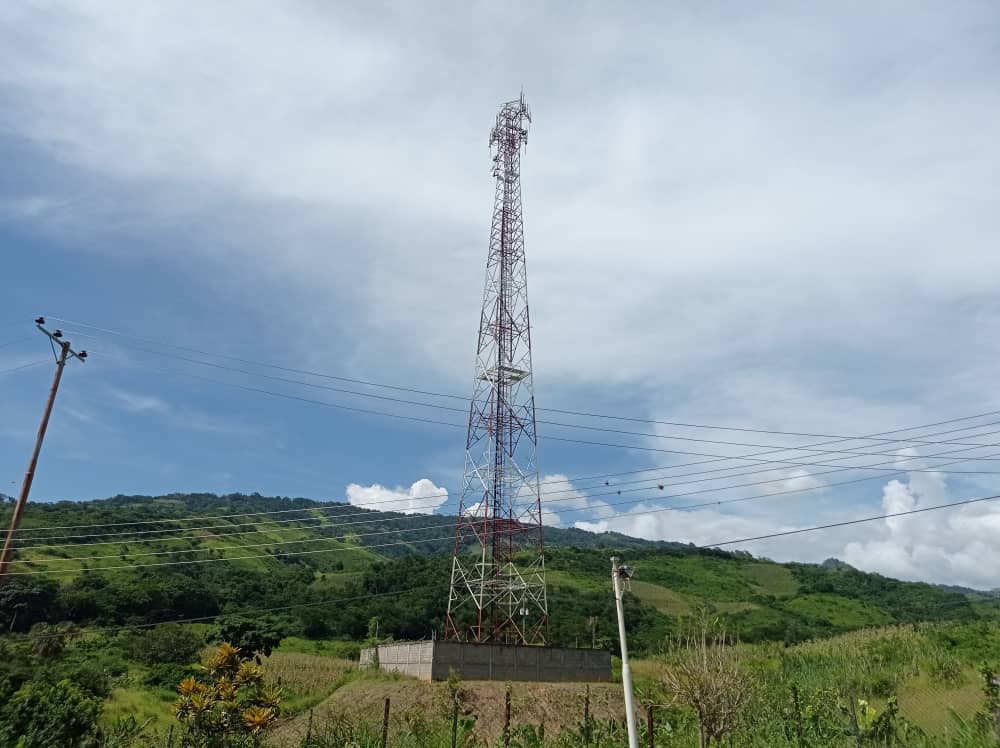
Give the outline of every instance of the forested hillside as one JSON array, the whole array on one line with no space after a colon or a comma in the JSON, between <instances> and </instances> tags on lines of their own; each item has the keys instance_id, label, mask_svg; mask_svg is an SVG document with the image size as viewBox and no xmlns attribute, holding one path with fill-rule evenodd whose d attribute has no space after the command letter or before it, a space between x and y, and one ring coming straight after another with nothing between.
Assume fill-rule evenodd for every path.
<instances>
[{"instance_id":1,"label":"forested hillside","mask_svg":"<svg viewBox=\"0 0 1000 748\"><path fill-rule=\"evenodd\" d=\"M286 634L350 640L365 638L369 620L378 618L382 633L399 638L424 638L441 629L449 577L452 517L369 512L350 505L258 496L197 494L156 497L120 496L103 501L30 504L25 513L12 581L0 588L0 626L9 631L29 631L34 624L68 621L85 626L120 626L268 610L274 625ZM628 601L628 622L637 652L652 651L675 626L679 616L703 607L718 614L745 641L774 640L792 642L880 624L943 620L975 620L996 613L997 598L969 595L928 585L900 582L838 565L779 564L734 553L644 541L624 536L553 528L546 534L552 641L556 644L616 647L608 558L613 552L624 556L638 569Z\"/></svg>"},{"instance_id":2,"label":"forested hillside","mask_svg":"<svg viewBox=\"0 0 1000 748\"><path fill-rule=\"evenodd\" d=\"M0 744L36 746L171 746L175 728L184 745L224 744L190 742L204 711L204 734L228 735L229 744L270 746L381 745L376 721L388 694L395 705L393 746L449 746L449 712L439 708L446 684L419 684L357 669L359 647L375 641L428 638L441 631L449 581L452 517L400 515L296 499L198 494L28 505L12 575L0 588ZM680 655L681 632L706 619L741 639L730 677L757 700L740 731L746 745L860 745L857 708L873 722L865 730L878 737L948 733L952 711L969 719L981 707L979 659L996 660L997 596L892 580L839 564L781 564L743 554L553 528L546 533L552 644L618 650L608 556L621 554L636 570L624 607L640 692L660 704L671 700L661 679ZM526 746L578 746L583 728L596 746L622 747L620 688L612 684L593 689L593 714L608 722L576 724L580 689L548 687L518 693L514 706ZM497 739L499 719L489 706L501 684L469 684L446 698L463 700L465 746ZM662 712L657 745L690 745L698 726L688 706ZM963 735L985 735L989 729L962 722ZM231 699L237 669L246 695ZM547 722L554 738L543 738L534 724ZM208 649L224 641L241 649ZM862 698L878 699L876 712Z\"/></svg>"}]
</instances>

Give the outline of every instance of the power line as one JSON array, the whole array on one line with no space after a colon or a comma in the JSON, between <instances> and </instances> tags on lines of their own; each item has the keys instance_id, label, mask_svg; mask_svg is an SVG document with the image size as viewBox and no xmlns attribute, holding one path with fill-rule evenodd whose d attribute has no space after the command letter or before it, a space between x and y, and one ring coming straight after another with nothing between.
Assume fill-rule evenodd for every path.
<instances>
[{"instance_id":1,"label":"power line","mask_svg":"<svg viewBox=\"0 0 1000 748\"><path fill-rule=\"evenodd\" d=\"M773 492L745 497L645 510L627 513L613 513L606 517L596 517L588 521L600 521L667 511L682 511L691 509L711 507L815 491L881 479L889 476L880 475L863 477L816 486ZM747 483L719 488L701 489L662 497L654 496L619 502L611 502L599 507L587 506L560 510L563 515L585 511L609 510L615 507L636 504L651 500L673 499L717 491L749 487L783 481L786 477L773 480ZM178 540L190 540L188 536L173 538L158 538L135 541L121 540L46 546L34 545L21 548L56 548L116 544L126 545L130 543ZM404 535L428 530L452 527L454 523L450 523L396 529L367 533L355 534L355 538L389 534ZM269 541L253 545L229 546L226 550L250 547L271 547L338 540L331 537L322 537L283 541ZM208 552L218 549L210 548L180 549L142 553L124 554L129 558L148 556ZM304 529L300 526L286 528L214 534L211 539L267 532L276 532ZM59 562L108 558L120 558L122 553L103 556L88 556L48 559L48 561ZM372 524L391 520L384 517L367 521L351 522L320 528L332 530L358 524ZM576 501L576 496L552 500L546 504L564 501ZM910 471L900 470L894 474L904 474Z\"/></svg>"},{"instance_id":2,"label":"power line","mask_svg":"<svg viewBox=\"0 0 1000 748\"><path fill-rule=\"evenodd\" d=\"M271 558L276 558L275 554L258 554L244 556L209 559L198 559L140 564L130 564L101 567L93 571L108 571L112 570L146 568L151 567L238 561ZM312 555L322 553L356 551L363 551L380 548L404 545L412 545L412 541L398 541L388 543L363 546L351 546L339 548L289 552L277 554L282 557L306 555ZM21 572L7 572L9 576L22 575L53 574L64 573L78 573L79 569L64 569L60 570L40 570ZM435 538L426 540L443 540L454 536L449 535L441 538Z\"/></svg>"},{"instance_id":3,"label":"power line","mask_svg":"<svg viewBox=\"0 0 1000 748\"><path fill-rule=\"evenodd\" d=\"M705 462L749 459L758 455L773 454L784 452L805 451L853 456L871 456L880 453L855 450L826 450L816 449L817 445L788 446L778 445L755 445L766 447L768 451L742 456L669 449L575 439L555 436L544 436L543 440L557 441L615 448L714 458ZM228 387L270 396L367 414L465 429L465 425L456 423L350 406L234 383L186 372L177 372L147 367L159 373L177 374ZM726 445L740 445L740 443L712 440L705 440L682 437L663 437L695 441L705 441ZM769 462L791 465L804 464L786 460L769 460ZM838 441L867 439L871 437L848 437ZM975 447L988 447L992 445L975 443L968 446ZM906 439L896 439L891 443L912 442ZM922 442L926 444L940 444L943 442ZM977 460L986 460L986 458L969 458ZM945 443L961 443L951 440Z\"/></svg>"},{"instance_id":4,"label":"power line","mask_svg":"<svg viewBox=\"0 0 1000 748\"><path fill-rule=\"evenodd\" d=\"M294 368L210 352L190 347L177 345L135 336L80 322L71 321L56 317L49 317L64 323L99 331L111 335L198 354L292 373L304 374L321 378L407 392L467 401L468 397L388 384L378 384L365 380L334 375L326 373Z\"/></svg>"},{"instance_id":5,"label":"power line","mask_svg":"<svg viewBox=\"0 0 1000 748\"><path fill-rule=\"evenodd\" d=\"M751 459L734 456L726 456L709 453L667 449L634 445L611 443L551 436L546 436L545 439L587 445L626 449L692 456L719 457L726 459ZM858 452L838 450L830 450L829 454L842 454L854 456L872 456L877 453L865 452ZM999 458L971 457L968 460L979 461L995 461ZM788 461L780 460L772 460L768 462L787 464L795 464ZM786 447L779 451L792 451L796 448ZM991 444L977 444L976 447L987 447ZM919 459L938 459L928 456L924 456ZM804 451L809 448L802 448L798 451Z\"/></svg>"},{"instance_id":6,"label":"power line","mask_svg":"<svg viewBox=\"0 0 1000 748\"><path fill-rule=\"evenodd\" d=\"M36 361L6 369L0 371L0 375L9 373L45 364L50 363L49 358Z\"/></svg>"},{"instance_id":7,"label":"power line","mask_svg":"<svg viewBox=\"0 0 1000 748\"><path fill-rule=\"evenodd\" d=\"M130 539L121 539L121 536L175 532L181 533L251 526L272 525L261 532L303 529L303 523L310 522L336 521L350 517L369 515L371 511L366 503L360 512L330 516L309 517L253 522L234 522L221 525L207 525L169 529L137 530L125 530L115 533L101 533L20 538L21 542L28 542L33 544L17 546L23 548L63 547L110 544L122 542L155 542L172 538L153 538L146 541ZM713 487L674 496L681 496L712 491L726 491L738 488L821 476L833 473L856 470L878 470L887 474L866 477L862 480L877 480L893 475L916 472L940 473L943 466L965 462L967 458L958 459L938 466L934 469L906 468L883 468L878 465L895 464L899 462L898 458L890 461L864 466L841 466L830 470L795 476L779 476L771 479L727 486ZM192 516L188 518L169 518L97 525L84 525L48 526L23 529L46 530L103 527L116 527L166 523L170 522L220 519L281 514L292 512L314 512L334 510L354 506L349 504L321 505L303 509L277 510L267 512L206 516ZM593 499L630 492L659 489L681 485L734 478L769 471L764 469L713 478L702 478L627 489L615 489L600 493L587 494L575 488L562 489L541 493L547 495L562 493L580 494L562 499L548 499L547 503ZM115 540L51 545L39 545L34 541L54 539L63 540L110 536L118 536ZM398 516L382 518L375 518L352 523L343 523L318 526L329 529L354 524L370 524L375 522L398 521ZM955 474L997 474L997 471L946 471ZM657 480L657 478L648 478L614 485L619 486L639 482L644 483ZM299 523L289 528L274 528L274 524ZM219 537L249 533L213 534ZM941 454L952 454L967 450L963 448ZM410 499L371 503L396 503ZM383 510L397 515L406 513ZM439 494L437 498L447 497L447 494ZM419 498L428 500L436 495ZM922 459L914 456L905 460ZM654 499L667 498L654 495ZM840 484L825 484L826 487ZM426 508L434 508L437 503ZM181 535L178 539L189 537ZM815 463L819 465L830 463Z\"/></svg>"},{"instance_id":8,"label":"power line","mask_svg":"<svg viewBox=\"0 0 1000 748\"><path fill-rule=\"evenodd\" d=\"M25 336L0 344L0 349L23 342L34 340L34 336Z\"/></svg>"},{"instance_id":9,"label":"power line","mask_svg":"<svg viewBox=\"0 0 1000 748\"><path fill-rule=\"evenodd\" d=\"M128 346L144 352L221 370L269 380L384 401L461 413L467 412L467 408L463 408L369 393L267 374L136 346ZM742 432L803 437L831 438L837 441L858 440L880 441L893 443L903 441L917 445L937 443L913 439L893 439L873 437L854 437L807 433L704 425L552 409L536 408L536 410L599 418L688 427L709 430L730 430ZM672 434L663 434L625 430L548 420L537 420L538 424L575 429L613 433L651 438L733 446L779 449L783 451L820 451L840 454L844 450L814 450L808 445L785 445L750 443L727 440L708 439ZM462 428L464 425L430 419L421 419L388 412L354 407L336 403L325 403L330 406L383 417L394 417ZM153 369L162 373L193 377L224 386L242 387L234 383L202 377L187 372ZM105 357L116 358L113 354L102 352ZM74 333L93 338L98 337L85 333ZM268 394L278 394L269 391L252 390ZM120 359L132 364L139 363L132 360ZM382 386L369 382L363 383L373 386ZM995 411L984 415L993 415L1000 412ZM983 446L975 443L968 446Z\"/></svg>"},{"instance_id":10,"label":"power line","mask_svg":"<svg viewBox=\"0 0 1000 748\"><path fill-rule=\"evenodd\" d=\"M779 496L807 492L886 478L886 475L869 476L804 488L767 493L760 495L671 507L661 510L645 510L637 512L621 514L613 514L607 517L596 517L593 521L629 516L638 516L657 511L683 510L772 498ZM664 496L642 497L638 499L620 502L612 502L596 507L586 506L573 509L561 510L563 514L587 511L611 509L615 507L640 503L652 500L656 501L706 493L714 491L724 491L785 481L788 477L780 477L774 479L714 488L707 488ZM118 538L114 540L104 541L47 545L38 544L18 546L23 549L34 548L58 548L117 544L122 545L179 540L189 540L199 536L180 536L168 538L159 537L139 540ZM300 520L286 520L270 521L270 524L296 521L301 523L295 526L286 528L269 527L259 530L213 534L212 539L261 533L311 529L302 527L302 522L320 520L324 518L307 518ZM348 526L360 524L374 524L389 521L398 521L398 517L389 517L327 525L322 525L316 529L336 530ZM179 528L179 532L198 531L207 529L265 525L269 521L253 523L243 523L195 528ZM406 528L388 531L402 534L452 526L448 524ZM321 538L292 541L270 541L261 545L272 546L302 542L318 542L322 540L335 540L335 538ZM574 496L561 499L548 500L547 504L556 503L563 501L576 501L580 498ZM590 499L622 492L615 491L583 497ZM912 472L905 469L898 469L891 474L898 475ZM192 552L193 549L182 549L168 552L179 553ZM641 487L625 491L650 490L653 487ZM963 462L965 458L954 460L949 465ZM158 532L154 531L138 531L133 534ZM78 560L95 557L75 557L74 560ZM68 539L75 536L67 536L60 539ZM101 533L92 537L103 537ZM838 472L842 469L825 472ZM341 515L346 517L359 515ZM368 533L372 535L385 533ZM196 549L201 552L207 549ZM964 450L953 450L959 452Z\"/></svg>"},{"instance_id":11,"label":"power line","mask_svg":"<svg viewBox=\"0 0 1000 748\"><path fill-rule=\"evenodd\" d=\"M177 532L199 532L213 529L268 525L295 522L300 524L279 528L271 526L256 530L248 530L225 533L212 533L208 539L214 539L255 534L308 530L337 530L356 525L368 525L391 521L399 521L400 517L379 517L351 522L337 522L331 525L305 526L301 523L328 520L336 521L346 517L363 516L366 512L330 518L322 517L228 524L202 527L178 528ZM772 479L720 487L706 488L663 496L654 495L620 502L605 502L603 506L588 506L558 510L563 514L608 509L650 501L670 500L703 493L718 492L783 482L790 480L787 476ZM671 507L666 510L680 510L728 504L820 490L882 479L895 475L908 474L911 470L899 469L887 475L869 476L804 488L773 492L747 497ZM196 535L180 535L172 537L162 537L138 539L121 537L110 540L74 543L19 545L18 550L80 547L90 547L98 545L132 545L140 543L187 541L202 538ZM376 533L363 533L357 536L392 533L400 534L453 526L451 522L447 524L421 527L407 527ZM272 540L258 545L273 546L337 539L330 536L316 539L282 541ZM205 552L211 549L180 549L149 554L126 554L130 557L171 553ZM122 554L113 554L109 556L97 557L93 556L47 559L57 561L118 557ZM555 503L578 501L581 496L547 500L543 507ZM595 517L593 521L650 513L644 511L628 514L613 514L607 517ZM620 494L621 490L583 496L585 500ZM41 539L66 539L96 537L108 537L106 533ZM165 530L149 530L123 534L135 535L169 531ZM630 492L653 489L652 486L624 490ZM797 476L791 479L813 477L815 476Z\"/></svg>"},{"instance_id":12,"label":"power line","mask_svg":"<svg viewBox=\"0 0 1000 748\"><path fill-rule=\"evenodd\" d=\"M1000 494L991 496L982 497L901 511L814 526L785 531L775 532L753 537L729 540L699 546L703 548L717 547L780 537L798 534L860 524L873 521L911 515L1000 499Z\"/></svg>"},{"instance_id":13,"label":"power line","mask_svg":"<svg viewBox=\"0 0 1000 748\"><path fill-rule=\"evenodd\" d=\"M866 517L785 531L780 531L753 537L715 542L697 547L708 548L779 537L865 523L877 520L928 512L1000 499L1000 495L991 495L909 510ZM258 554L244 556L213 559L190 559L175 561L122 565L102 567L93 571L105 571L220 562L227 562L269 558L276 558L275 554ZM401 545L412 545L412 541L397 541L388 543L304 551L295 551L276 554L281 557L312 555L335 552L358 551ZM79 569L64 569L62 570L39 570L15 572L8 572L9 576L42 575L68 573L78 573ZM636 514L647 514L674 510L674 507L640 512ZM451 539L451 535L430 539L425 539L424 542Z\"/></svg>"},{"instance_id":14,"label":"power line","mask_svg":"<svg viewBox=\"0 0 1000 748\"><path fill-rule=\"evenodd\" d=\"M99 527L117 527L178 522L199 521L304 512L328 511L350 506L345 504L323 505L299 509L277 510L262 512L247 512L223 515L193 516L186 518L165 518L132 522L79 525L49 526L34 528L22 528L25 530L89 529ZM242 522L214 525L176 528L176 530L162 529L143 531L124 531L120 533L99 533L80 535L32 537L20 539L31 542L38 540L106 537L114 534L129 535L175 532L184 532L291 522L324 521L327 517L308 517L300 519L280 520L268 520L261 522ZM938 465L933 469L907 468L899 468L898 463L902 461L911 461L923 459L919 456L902 458L896 457L892 460L873 464L852 466L838 466L831 470L812 473L791 478L806 478L853 470L877 470L895 474L918 472L941 472L940 468L967 461L972 458L965 458ZM765 472L771 469L749 471L713 478L702 477L692 480L666 483L658 488L717 480L722 480ZM635 480L614 484L618 486L633 483L645 483L672 477L685 477L691 475L703 476L708 473L733 470L733 466L707 471L697 471L692 473ZM618 489L598 494L583 494L581 490L574 488L570 488L541 493L548 495L559 493L582 493L582 498L589 499L623 493ZM781 476L770 480L706 489L702 492L713 490L722 491L750 485L761 485L788 480L790 476ZM410 498L367 503L364 508L377 504L408 502L412 505L412 500ZM112 544L119 540L101 542L65 544L47 547L66 547L78 545ZM939 458L968 450L968 448L960 448L928 456ZM956 474L994 474L994 471L947 471ZM421 501L438 498L447 498L448 493L419 497ZM369 511L363 511L352 514L340 515L335 519L341 519L352 516L364 516ZM383 521L393 521L396 517L346 524L361 524ZM625 489L625 493L640 490L652 490L653 485L630 489ZM831 463L800 463L811 466L831 466ZM888 476L881 475L868 478L866 480L880 479ZM888 464L895 465L897 469L880 467ZM542 483L561 482L561 480L543 481ZM150 542L170 538L153 538ZM19 547L44 547L38 545ZM565 500L577 500L576 496ZM560 501L553 499L550 503ZM133 540L130 542L146 542Z\"/></svg>"},{"instance_id":15,"label":"power line","mask_svg":"<svg viewBox=\"0 0 1000 748\"><path fill-rule=\"evenodd\" d=\"M380 388L458 400L469 401L466 396L400 386L361 379L344 377L321 372L273 364L210 352L190 347L171 344L100 327L86 323L51 317L56 320L122 338L134 340L206 356L277 370ZM818 433L705 424L634 417L577 410L537 407L537 411L557 413L582 417L616 420L708 430L728 431L842 440L879 439L874 436L849 436ZM240 372L248 375L276 379L263 374L224 366L208 362L178 356L161 351L143 348L137 349L157 355L170 356L194 363ZM400 402L465 412L465 408L450 408L446 406L396 399ZM367 397L377 397L381 399L392 399L370 393L342 390L335 390ZM318 386L313 383L277 378L277 379L306 386ZM965 417L931 424L938 425L965 420L972 417ZM1000 409L979 415L984 416L1000 415ZM883 433L890 434L913 429L905 428ZM97 338L87 333L77 332L76 334ZM575 427L588 428L581 425Z\"/></svg>"}]
</instances>

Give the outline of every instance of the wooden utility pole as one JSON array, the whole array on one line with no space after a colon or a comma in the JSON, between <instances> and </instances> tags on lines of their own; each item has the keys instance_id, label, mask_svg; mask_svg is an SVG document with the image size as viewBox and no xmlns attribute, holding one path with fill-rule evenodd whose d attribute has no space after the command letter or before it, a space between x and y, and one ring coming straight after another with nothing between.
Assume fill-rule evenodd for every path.
<instances>
[{"instance_id":1,"label":"wooden utility pole","mask_svg":"<svg viewBox=\"0 0 1000 748\"><path fill-rule=\"evenodd\" d=\"M63 370L68 359L75 358L83 362L87 357L87 351L74 352L69 341L64 341L61 329L50 332L44 327L45 319L40 317L35 320L37 328L50 339L56 358L56 369L30 461L14 509L11 521L0 556L0 582L5 578L13 550L14 537L19 525L21 516L29 495L42 445L62 376ZM59 352L55 353L58 345Z\"/></svg>"},{"instance_id":2,"label":"wooden utility pole","mask_svg":"<svg viewBox=\"0 0 1000 748\"><path fill-rule=\"evenodd\" d=\"M386 696L384 703L384 710L382 726L382 740L381 744L382 748L387 748L388 744L389 721L390 711L390 698Z\"/></svg>"}]
</instances>

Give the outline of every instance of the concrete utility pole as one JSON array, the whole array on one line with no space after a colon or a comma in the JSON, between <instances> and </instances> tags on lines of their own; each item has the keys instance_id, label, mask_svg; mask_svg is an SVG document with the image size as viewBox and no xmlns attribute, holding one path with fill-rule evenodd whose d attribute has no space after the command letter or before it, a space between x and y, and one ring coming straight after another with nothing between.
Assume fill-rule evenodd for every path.
<instances>
[{"instance_id":1,"label":"concrete utility pole","mask_svg":"<svg viewBox=\"0 0 1000 748\"><path fill-rule=\"evenodd\" d=\"M623 606L624 587L633 575L633 569L627 566L618 566L618 557L612 557L612 578L616 603L621 652L622 676L629 744L629 748L638 748L638 734L635 715L631 671L628 654L626 633Z\"/></svg>"},{"instance_id":2,"label":"concrete utility pole","mask_svg":"<svg viewBox=\"0 0 1000 748\"><path fill-rule=\"evenodd\" d=\"M77 352L72 349L70 342L62 339L63 335L61 329L50 332L44 328L45 320L42 316L35 320L37 328L48 337L53 348L53 352L56 356L56 370L37 436L34 448L15 507L0 557L0 582L5 578L13 550L14 536L20 523L20 519L29 495L42 445L61 379L64 367L69 358L75 358L83 362L87 357L87 352L82 350ZM59 352L55 353L58 345Z\"/></svg>"}]
</instances>

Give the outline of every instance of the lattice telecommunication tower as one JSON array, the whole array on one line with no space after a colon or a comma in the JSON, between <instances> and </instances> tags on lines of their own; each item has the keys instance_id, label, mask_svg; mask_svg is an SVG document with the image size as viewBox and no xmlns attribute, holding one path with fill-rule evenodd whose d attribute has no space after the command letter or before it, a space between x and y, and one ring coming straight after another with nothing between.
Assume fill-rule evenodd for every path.
<instances>
[{"instance_id":1,"label":"lattice telecommunication tower","mask_svg":"<svg viewBox=\"0 0 1000 748\"><path fill-rule=\"evenodd\" d=\"M502 106L490 135L495 196L468 429L464 478L455 538L452 575L445 630L446 638L477 642L542 645L547 643L548 614L545 577L542 513L536 456L537 442L523 228L520 171L521 149L526 143L531 116L523 96Z\"/></svg>"}]
</instances>

